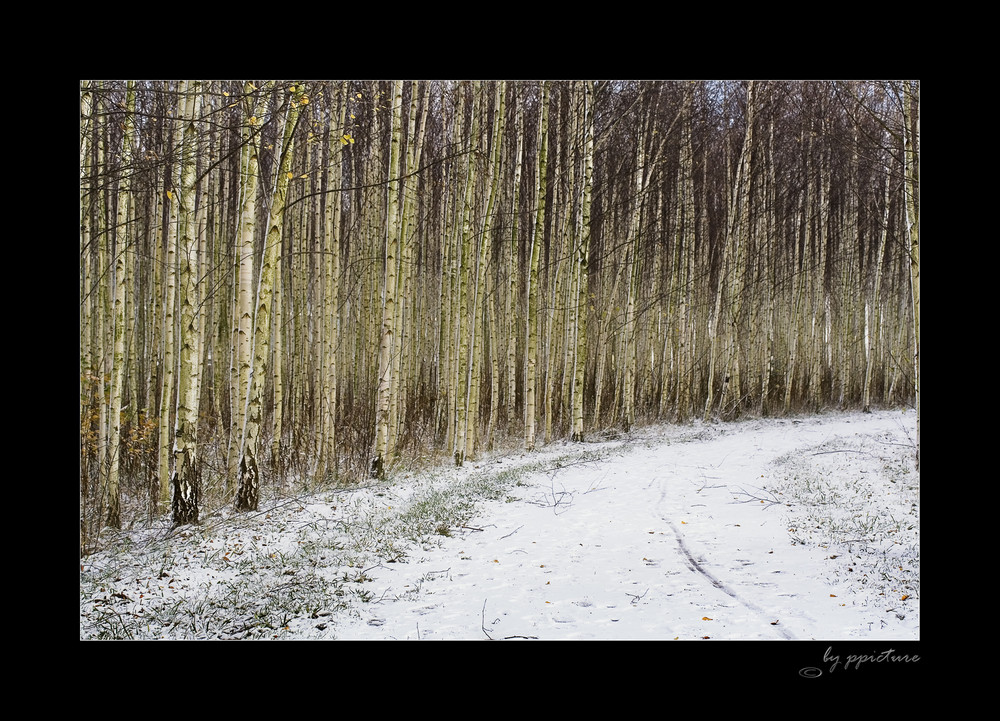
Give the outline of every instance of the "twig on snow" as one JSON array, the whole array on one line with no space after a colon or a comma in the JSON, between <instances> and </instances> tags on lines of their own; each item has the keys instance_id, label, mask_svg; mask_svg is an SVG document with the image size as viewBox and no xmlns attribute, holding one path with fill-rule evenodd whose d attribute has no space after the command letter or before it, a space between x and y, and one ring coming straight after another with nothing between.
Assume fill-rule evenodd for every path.
<instances>
[{"instance_id":1,"label":"twig on snow","mask_svg":"<svg viewBox=\"0 0 1000 721\"><path fill-rule=\"evenodd\" d=\"M489 633L486 628L485 623L485 610L488 599L484 599L482 611L481 624L481 629L486 636L488 640L495 640ZM500 619L497 619L493 622L495 623Z\"/></svg>"},{"instance_id":2,"label":"twig on snow","mask_svg":"<svg viewBox=\"0 0 1000 721\"><path fill-rule=\"evenodd\" d=\"M776 498L771 492L770 497L765 498L743 490L739 490L738 495L742 495L747 496L747 499L739 501L741 503L759 502L765 505L765 509L775 505L785 505L785 502ZM762 491L764 489L758 489Z\"/></svg>"},{"instance_id":3,"label":"twig on snow","mask_svg":"<svg viewBox=\"0 0 1000 721\"><path fill-rule=\"evenodd\" d=\"M631 603L634 604L643 599L648 592L648 587L641 595L633 594L626 592L626 595L630 596L632 599Z\"/></svg>"}]
</instances>

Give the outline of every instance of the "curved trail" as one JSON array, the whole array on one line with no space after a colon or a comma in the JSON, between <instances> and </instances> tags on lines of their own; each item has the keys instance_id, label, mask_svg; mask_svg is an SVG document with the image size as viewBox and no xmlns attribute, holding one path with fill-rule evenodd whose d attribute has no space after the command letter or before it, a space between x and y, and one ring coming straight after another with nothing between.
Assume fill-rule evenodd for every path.
<instances>
[{"instance_id":1,"label":"curved trail","mask_svg":"<svg viewBox=\"0 0 1000 721\"><path fill-rule=\"evenodd\" d=\"M903 442L897 416L885 413L871 416L847 415L693 428L664 428L601 460L576 462L556 445L547 451L554 459L550 467L525 476L505 499L484 505L473 531L467 530L420 549L406 563L369 569L372 603L358 607L359 618L335 629L339 638L697 640L775 640L871 638L909 638L918 634L919 620L915 607L900 615L886 612L885 596L851 589L834 576L830 548L790 542L786 506L765 503L765 491L783 478L774 460L808 451L833 438L837 448L851 449L876 434ZM874 479L884 460L850 453L858 471Z\"/></svg>"}]
</instances>

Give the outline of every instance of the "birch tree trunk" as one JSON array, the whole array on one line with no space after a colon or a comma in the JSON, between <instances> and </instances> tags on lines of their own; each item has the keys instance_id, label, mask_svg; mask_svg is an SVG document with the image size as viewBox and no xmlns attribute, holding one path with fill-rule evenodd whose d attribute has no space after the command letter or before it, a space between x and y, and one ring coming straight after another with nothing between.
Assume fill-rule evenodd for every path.
<instances>
[{"instance_id":1,"label":"birch tree trunk","mask_svg":"<svg viewBox=\"0 0 1000 721\"><path fill-rule=\"evenodd\" d=\"M329 163L323 170L327 175L327 194L325 200L324 246L324 331L323 340L324 382L322 392L322 405L323 431L318 468L320 477L330 474L337 478L339 465L336 441L337 406L338 390L338 371L337 358L340 341L340 286L340 228L342 208L341 190L344 148L350 143L345 138L344 130L346 115L348 86L346 80L341 86L337 104L337 114L336 119L332 108L330 114L329 141Z\"/></svg>"},{"instance_id":2,"label":"birch tree trunk","mask_svg":"<svg viewBox=\"0 0 1000 721\"><path fill-rule=\"evenodd\" d=\"M730 201L726 235L712 314L709 326L709 364L707 396L703 421L708 422L711 416L711 410L715 399L714 394L720 327L723 323L722 316L723 295L732 273L734 280L743 272L739 265L739 243L741 200L749 191L750 173L749 165L752 148L753 128L755 112L755 82L750 80L747 90L747 127ZM724 397L729 379L728 364L724 369L721 395ZM739 302L740 291L738 287L731 294L735 303ZM736 269L731 269L731 261L735 257Z\"/></svg>"},{"instance_id":3,"label":"birch tree trunk","mask_svg":"<svg viewBox=\"0 0 1000 721\"><path fill-rule=\"evenodd\" d=\"M259 273L254 321L253 362L248 392L247 407L239 467L239 479L235 506L238 511L254 511L258 509L260 488L260 445L263 422L263 394L271 347L271 308L280 251L289 171L293 147L293 135L300 108L308 100L302 88L294 86L282 112L283 124L279 136L283 138L279 156L280 162L276 172L275 185L270 208L264 251Z\"/></svg>"},{"instance_id":4,"label":"birch tree trunk","mask_svg":"<svg viewBox=\"0 0 1000 721\"><path fill-rule=\"evenodd\" d=\"M914 388L917 417L917 462L919 466L920 396L920 335L919 331L920 311L919 250L919 84L915 81L904 81L903 86L904 164L904 187L906 211L907 231L909 243L909 275L912 306L914 343Z\"/></svg>"},{"instance_id":5,"label":"birch tree trunk","mask_svg":"<svg viewBox=\"0 0 1000 721\"><path fill-rule=\"evenodd\" d=\"M126 271L127 265L128 225L127 220L130 195L127 172L131 165L135 105L134 82L128 81L124 113L124 130L121 149L121 167L127 171L121 176L116 197L116 222L113 287L113 341L112 378L110 400L109 450L110 454L104 505L107 525L113 528L121 528L120 501L120 477L122 395L125 365L126 289L130 279Z\"/></svg>"},{"instance_id":6,"label":"birch tree trunk","mask_svg":"<svg viewBox=\"0 0 1000 721\"><path fill-rule=\"evenodd\" d=\"M282 234L277 241L278 249L274 274L274 285L271 306L271 352L270 372L273 392L272 413L271 458L272 466L280 476L283 469L282 456L282 440L285 399L283 379L284 313L284 273L285 261L289 256L283 251L286 240L284 232L284 219L281 227ZM289 170L285 179L279 178L277 182L286 182L293 175Z\"/></svg>"},{"instance_id":7,"label":"birch tree trunk","mask_svg":"<svg viewBox=\"0 0 1000 721\"><path fill-rule=\"evenodd\" d=\"M542 81L541 104L538 141L538 155L535 185L535 216L530 256L528 283L528 301L526 334L527 346L525 368L525 449L530 451L535 449L536 409L536 374L538 339L537 323L538 303L538 271L540 247L544 238L544 232L548 122L549 86L548 81Z\"/></svg>"},{"instance_id":8,"label":"birch tree trunk","mask_svg":"<svg viewBox=\"0 0 1000 721\"><path fill-rule=\"evenodd\" d=\"M696 223L694 197L694 155L691 132L693 92L685 95L682 111L681 142L677 189L679 196L677 204L678 273L678 300L677 385L676 418L681 423L687 421L691 410L691 373L694 367L689 326L692 291L691 285L694 271L694 247Z\"/></svg>"},{"instance_id":9,"label":"birch tree trunk","mask_svg":"<svg viewBox=\"0 0 1000 721\"><path fill-rule=\"evenodd\" d=\"M520 216L519 202L523 157L523 145L524 135L522 102L519 91L516 87L514 91L515 113L515 130L516 140L513 182L512 214L508 272L509 289L507 301L507 390L506 401L507 423L513 423L516 405L516 373L517 323L515 317L520 306L519 299L519 246L520 240L518 235Z\"/></svg>"},{"instance_id":10,"label":"birch tree trunk","mask_svg":"<svg viewBox=\"0 0 1000 721\"><path fill-rule=\"evenodd\" d=\"M392 401L392 355L394 348L397 260L399 245L398 211L399 165L401 134L402 100L402 81L395 81L393 87L391 139L391 147L387 177L388 209L387 216L382 312L382 327L379 351L375 444L372 455L371 472L373 477L384 478L388 459L390 410Z\"/></svg>"},{"instance_id":11,"label":"birch tree trunk","mask_svg":"<svg viewBox=\"0 0 1000 721\"><path fill-rule=\"evenodd\" d=\"M813 281L812 352L809 389L809 401L811 409L816 413L822 408L824 400L822 391L825 365L824 361L826 342L828 295L826 277L828 236L830 231L829 188L829 166L825 146L821 151L818 186L817 253L817 263Z\"/></svg>"},{"instance_id":12,"label":"birch tree trunk","mask_svg":"<svg viewBox=\"0 0 1000 721\"><path fill-rule=\"evenodd\" d=\"M629 233L629 253L628 272L629 280L625 312L623 363L623 371L621 384L623 425L624 431L629 432L635 424L635 381L637 365L636 301L639 290L640 266L639 258L641 225L645 191L645 160L644 139L641 133L637 141L635 179L635 198Z\"/></svg>"},{"instance_id":13,"label":"birch tree trunk","mask_svg":"<svg viewBox=\"0 0 1000 721\"><path fill-rule=\"evenodd\" d=\"M590 307L589 288L589 260L591 229L591 210L593 179L594 151L594 117L593 113L594 93L594 82L585 82L584 87L584 130L585 134L584 165L584 182L582 208L582 233L577 252L578 274L577 317L575 363L572 424L572 440L579 442L584 441L584 398L587 357L587 324Z\"/></svg>"},{"instance_id":14,"label":"birch tree trunk","mask_svg":"<svg viewBox=\"0 0 1000 721\"><path fill-rule=\"evenodd\" d=\"M195 198L197 191L196 165L198 140L196 120L199 113L201 87L198 81L190 83L182 81L178 91L183 103L181 120L183 136L181 172L178 243L180 299L180 316L178 402L174 446L172 517L175 526L198 522L200 494L199 463L197 452L198 408L198 386L200 382L200 359L198 355L200 327L198 312L198 256L197 227L195 215Z\"/></svg>"},{"instance_id":15,"label":"birch tree trunk","mask_svg":"<svg viewBox=\"0 0 1000 721\"><path fill-rule=\"evenodd\" d=\"M762 261L763 265L761 275L765 296L764 303L765 327L762 334L763 338L759 411L762 417L769 415L768 400L771 384L770 378L773 366L774 355L775 301L776 292L774 280L776 269L774 258L774 250L776 245L774 223L776 184L774 152L775 130L773 116L769 123L768 142L764 176L766 185L762 192L765 217L762 234Z\"/></svg>"},{"instance_id":16,"label":"birch tree trunk","mask_svg":"<svg viewBox=\"0 0 1000 721\"><path fill-rule=\"evenodd\" d=\"M170 502L171 485L170 462L172 455L172 448L170 444L170 430L172 426L171 412L174 408L175 342L175 313L176 297L177 239L179 216L180 163L176 160L165 190L169 216L166 235L165 292L163 303L163 346L159 433L159 503L165 505ZM179 153L183 146L183 126L179 119L175 125L173 147ZM178 109L183 108L183 98L178 99Z\"/></svg>"},{"instance_id":17,"label":"birch tree trunk","mask_svg":"<svg viewBox=\"0 0 1000 721\"><path fill-rule=\"evenodd\" d=\"M486 290L486 270L489 263L489 253L492 230L492 218L499 190L500 170L500 147L504 126L505 103L504 82L498 81L495 88L494 101L494 116L490 141L491 154L485 177L490 180L490 190L483 218L477 253L476 279L473 291L470 337L470 355L469 400L467 408L465 458L474 458L477 443L478 427L480 378L484 352L486 329L483 322Z\"/></svg>"},{"instance_id":18,"label":"birch tree trunk","mask_svg":"<svg viewBox=\"0 0 1000 721\"><path fill-rule=\"evenodd\" d=\"M476 178L475 171L476 147L478 143L479 116L482 105L481 95L473 89L474 97L470 132L468 141L470 151L467 159L461 227L461 239L456 252L458 267L456 297L458 304L456 322L457 342L455 412L455 440L453 454L456 467L462 465L466 454L469 429L469 399L472 374L472 357L470 340L476 320L469 307L468 299L470 280L473 273L472 262L473 233L472 228Z\"/></svg>"},{"instance_id":19,"label":"birch tree trunk","mask_svg":"<svg viewBox=\"0 0 1000 721\"><path fill-rule=\"evenodd\" d=\"M873 288L869 298L865 300L864 317L863 346L865 362L865 372L862 393L862 402L863 412L871 413L871 387L874 362L872 346L872 340L873 332L872 327L875 314L881 315L881 293L883 260L889 232L889 218L891 177L887 174L885 180L884 206L882 220L882 225L872 281ZM876 326L882 325L876 322Z\"/></svg>"},{"instance_id":20,"label":"birch tree trunk","mask_svg":"<svg viewBox=\"0 0 1000 721\"><path fill-rule=\"evenodd\" d=\"M240 458L252 361L253 323L253 283L254 247L257 216L256 208L260 171L258 155L259 147L259 128L267 94L260 88L256 102L251 101L257 88L250 80L243 83L245 115L242 128L242 135L239 221L236 249L238 270L234 333L233 372L234 389L228 466L234 474Z\"/></svg>"}]
</instances>

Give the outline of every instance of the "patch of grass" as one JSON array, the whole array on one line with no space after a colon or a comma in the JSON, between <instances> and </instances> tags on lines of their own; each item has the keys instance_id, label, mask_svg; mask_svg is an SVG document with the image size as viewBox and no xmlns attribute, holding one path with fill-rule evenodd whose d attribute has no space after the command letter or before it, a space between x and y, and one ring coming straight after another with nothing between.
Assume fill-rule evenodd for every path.
<instances>
[{"instance_id":1,"label":"patch of grass","mask_svg":"<svg viewBox=\"0 0 1000 721\"><path fill-rule=\"evenodd\" d=\"M834 438L819 446L800 450L776 460L774 482L769 490L788 500L787 521L792 543L819 546L831 552L829 559L837 559L831 571L843 581L887 595L916 594L919 590L919 476L912 458L912 449L890 438L862 437ZM851 463L860 455L867 456L864 464ZM875 472L870 471L872 455L877 460Z\"/></svg>"}]
</instances>

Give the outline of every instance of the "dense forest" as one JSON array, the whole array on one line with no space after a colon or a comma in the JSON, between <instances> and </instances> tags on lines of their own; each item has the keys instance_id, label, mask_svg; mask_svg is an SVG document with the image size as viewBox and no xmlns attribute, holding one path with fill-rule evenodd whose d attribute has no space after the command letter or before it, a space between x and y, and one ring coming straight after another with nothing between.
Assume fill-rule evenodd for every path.
<instances>
[{"instance_id":1,"label":"dense forest","mask_svg":"<svg viewBox=\"0 0 1000 721\"><path fill-rule=\"evenodd\" d=\"M257 509L262 494L357 483L432 456L463 464L496 445L530 450L557 439L580 441L656 421L683 423L905 404L919 408L919 84L913 81L104 81L80 83L80 474L81 552L93 550L102 527L120 528L169 511L175 524L193 523L213 508Z\"/></svg>"}]
</instances>

